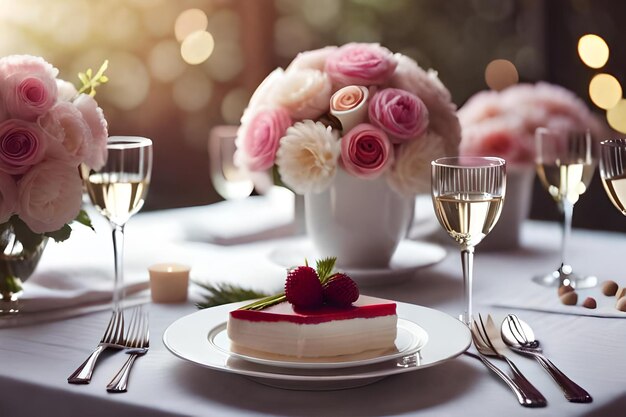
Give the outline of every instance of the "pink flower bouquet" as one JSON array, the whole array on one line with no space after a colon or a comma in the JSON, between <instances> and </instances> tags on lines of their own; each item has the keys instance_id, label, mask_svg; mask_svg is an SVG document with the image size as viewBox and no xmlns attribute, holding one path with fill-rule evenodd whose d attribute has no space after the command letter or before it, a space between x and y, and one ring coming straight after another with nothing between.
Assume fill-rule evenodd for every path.
<instances>
[{"instance_id":1,"label":"pink flower bouquet","mask_svg":"<svg viewBox=\"0 0 626 417\"><path fill-rule=\"evenodd\" d=\"M604 129L600 122L595 118L583 101L570 91L562 87L544 82L533 84L517 84L501 91L482 91L470 98L457 113L462 127L462 139L459 151L462 155L483 156L500 156L512 165L533 164L535 155L534 135L537 127L555 128L565 130L591 130L592 134L601 135Z\"/></svg>"},{"instance_id":2,"label":"pink flower bouquet","mask_svg":"<svg viewBox=\"0 0 626 417\"><path fill-rule=\"evenodd\" d=\"M79 165L84 164L95 169L100 168L106 161L107 124L102 111L93 98L95 86L107 80L102 74L107 64L93 77L90 70L85 74L79 75L84 85L79 92L72 84L57 78L58 70L42 58L24 55L0 58L0 234L12 227L18 239L26 246L36 246L46 235L60 241L66 239L72 231L67 224L76 219L89 225L89 220L81 210L82 194L82 182L79 172ZM90 88L91 94L82 93Z\"/></svg>"},{"instance_id":3,"label":"pink flower bouquet","mask_svg":"<svg viewBox=\"0 0 626 417\"><path fill-rule=\"evenodd\" d=\"M283 183L298 194L322 192L330 185L339 167L357 178L374 179L383 176L396 191L406 195L430 191L430 161L440 156L456 154L461 135L459 122L449 92L439 80L435 71L424 71L414 60L375 44L350 43L339 47L331 47L300 53L285 70L279 68L270 73L255 91L243 115L237 137L235 163L251 172L265 171L276 167Z\"/></svg>"}]
</instances>

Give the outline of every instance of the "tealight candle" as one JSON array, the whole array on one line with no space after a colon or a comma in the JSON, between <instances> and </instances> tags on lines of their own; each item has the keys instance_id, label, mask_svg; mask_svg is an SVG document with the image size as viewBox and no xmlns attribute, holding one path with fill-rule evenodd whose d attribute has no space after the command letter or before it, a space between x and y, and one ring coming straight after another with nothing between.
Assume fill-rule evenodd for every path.
<instances>
[{"instance_id":1,"label":"tealight candle","mask_svg":"<svg viewBox=\"0 0 626 417\"><path fill-rule=\"evenodd\" d=\"M163 263L153 265L148 268L149 272L150 280L151 295L153 302L160 303L172 303L183 302L187 300L187 295L190 267L185 265L174 263Z\"/></svg>"}]
</instances>

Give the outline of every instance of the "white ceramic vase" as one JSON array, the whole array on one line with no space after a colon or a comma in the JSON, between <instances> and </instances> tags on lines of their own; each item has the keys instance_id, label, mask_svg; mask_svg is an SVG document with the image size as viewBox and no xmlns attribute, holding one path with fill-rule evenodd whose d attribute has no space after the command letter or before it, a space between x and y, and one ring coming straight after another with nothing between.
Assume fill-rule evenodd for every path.
<instances>
[{"instance_id":1,"label":"white ceramic vase","mask_svg":"<svg viewBox=\"0 0 626 417\"><path fill-rule=\"evenodd\" d=\"M307 233L313 243L317 256L322 257L337 256L337 265L345 268L362 269L387 268L391 258L399 244L406 235L414 215L415 198L401 195L390 188L384 176L371 180L359 179L339 168L331 187L321 193L305 195L305 216Z\"/></svg>"},{"instance_id":2,"label":"white ceramic vase","mask_svg":"<svg viewBox=\"0 0 626 417\"><path fill-rule=\"evenodd\" d=\"M496 225L480 245L478 246L479 250L497 251L498 250L513 250L520 247L522 226L529 215L532 199L533 180L535 176L535 170L533 166L507 166L506 192L505 196L504 203L500 217Z\"/></svg>"}]
</instances>

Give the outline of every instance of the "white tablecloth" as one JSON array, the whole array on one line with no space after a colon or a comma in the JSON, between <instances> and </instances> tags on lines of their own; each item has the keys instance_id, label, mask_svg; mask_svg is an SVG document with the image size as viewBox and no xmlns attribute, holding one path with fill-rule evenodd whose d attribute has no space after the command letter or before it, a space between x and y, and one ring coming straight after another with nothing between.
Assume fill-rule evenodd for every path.
<instances>
[{"instance_id":1,"label":"white tablecloth","mask_svg":"<svg viewBox=\"0 0 626 417\"><path fill-rule=\"evenodd\" d=\"M523 248L515 252L481 252L478 247L475 262L475 302L477 311L500 315L514 311L532 325L548 356L569 376L587 389L595 397L592 404L573 404L566 401L556 385L538 364L526 358L515 356L514 360L531 381L543 392L550 404L544 409L526 409L518 405L508 388L476 360L463 356L434 367L389 377L371 385L346 391L288 391L265 386L240 376L202 368L175 357L165 347L161 339L164 331L173 321L196 310L192 302L174 305L150 304L151 349L149 353L135 363L128 394L107 394L105 386L125 359L124 353L104 354L89 385L69 385L65 379L93 349L106 325L109 315L105 311L57 321L0 329L0 417L38 416L246 416L250 415L307 416L381 416L386 415L453 416L469 415L534 416L617 416L626 414L626 320L619 318L602 318L495 307L493 301L520 303L519 299L503 300L500 294L515 298L516 287L524 298L532 275L554 268L558 262L559 228L555 223L529 222L524 227ZM231 202L212 206L141 214L132 219L127 228L127 263L132 270L140 271L154 261L177 261L191 263L193 279L217 282L237 282L270 292L280 288L284 276L283 269L268 260L266 253L282 241L268 241L226 246L200 241L196 232L191 242L188 225L196 221L238 221L225 215ZM429 306L456 316L462 307L460 261L455 247L449 246L447 257L438 265L418 270L412 278L402 283L362 288L363 293ZM626 269L622 266L626 249L626 234L574 230L569 257L577 269L626 284ZM99 253L109 262L110 246L107 226L101 223L98 227L98 238L92 239L81 233L54 252L60 256L65 249L67 266L73 266L79 250ZM37 273L44 273L48 264L44 258Z\"/></svg>"}]
</instances>

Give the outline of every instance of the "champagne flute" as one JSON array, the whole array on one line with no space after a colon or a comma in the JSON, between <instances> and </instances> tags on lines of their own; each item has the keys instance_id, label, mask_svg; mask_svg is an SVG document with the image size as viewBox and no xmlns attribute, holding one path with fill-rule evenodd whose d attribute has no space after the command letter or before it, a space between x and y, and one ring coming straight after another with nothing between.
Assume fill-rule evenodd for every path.
<instances>
[{"instance_id":1,"label":"champagne flute","mask_svg":"<svg viewBox=\"0 0 626 417\"><path fill-rule=\"evenodd\" d=\"M609 198L613 204L622 214L626 215L626 139L612 139L601 142L600 171L602 182L605 190Z\"/></svg>"},{"instance_id":2,"label":"champagne flute","mask_svg":"<svg viewBox=\"0 0 626 417\"><path fill-rule=\"evenodd\" d=\"M212 128L210 133L208 150L209 152L211 180L216 191L225 199L238 199L248 197L252 192L255 185L249 174L242 169L236 166L234 162L234 156L236 148L235 141L237 130L237 126L228 126L224 125Z\"/></svg>"},{"instance_id":3,"label":"champagne flute","mask_svg":"<svg viewBox=\"0 0 626 417\"><path fill-rule=\"evenodd\" d=\"M115 313L123 308L124 288L123 262L124 228L128 219L142 208L147 193L151 175L152 165L152 140L142 137L120 136L109 137L107 145L108 157L105 165L100 170L90 170L85 179L85 185L91 201L101 214L109 220L111 226L114 252L115 276L113 292L113 309Z\"/></svg>"},{"instance_id":4,"label":"champagne flute","mask_svg":"<svg viewBox=\"0 0 626 417\"><path fill-rule=\"evenodd\" d=\"M465 301L465 309L459 319L469 326L472 316L472 299L473 257L475 246L479 244L494 227L500 215L505 195L506 181L505 160L495 157L443 157L432 162L432 195L435 212L440 224L460 246L463 271L463 282Z\"/></svg>"},{"instance_id":5,"label":"champagne flute","mask_svg":"<svg viewBox=\"0 0 626 417\"><path fill-rule=\"evenodd\" d=\"M584 276L576 274L566 259L567 246L571 232L571 226L574 206L580 196L586 191L593 176L596 162L593 156L593 145L592 138L589 132L568 131L542 128L538 128L536 132L536 164L538 176L542 185L549 193L558 205L559 210L563 215L561 250L561 264L559 268L547 274L533 277L534 282L547 286L554 286L569 285L576 288L588 288L597 285L597 278L593 276Z\"/></svg>"}]
</instances>

